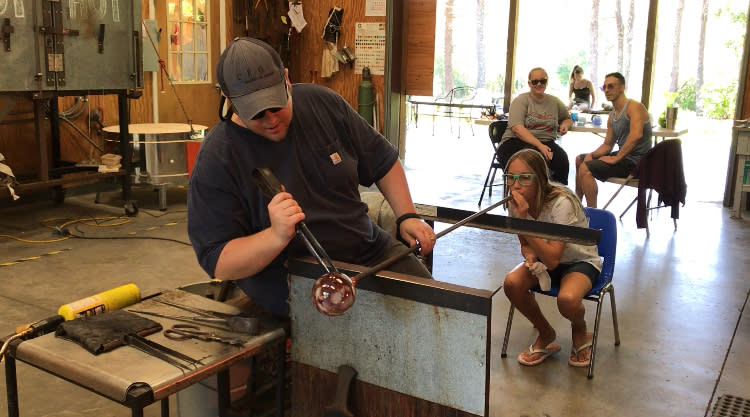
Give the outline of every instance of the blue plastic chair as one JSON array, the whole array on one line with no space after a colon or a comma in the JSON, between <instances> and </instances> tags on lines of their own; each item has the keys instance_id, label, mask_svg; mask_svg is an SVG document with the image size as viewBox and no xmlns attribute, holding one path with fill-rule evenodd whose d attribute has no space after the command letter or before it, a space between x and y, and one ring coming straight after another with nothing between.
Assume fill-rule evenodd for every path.
<instances>
[{"instance_id":1,"label":"blue plastic chair","mask_svg":"<svg viewBox=\"0 0 750 417\"><path fill-rule=\"evenodd\" d=\"M598 253L603 259L602 270L592 288L583 299L597 302L590 363L587 376L590 380L593 376L602 304L605 293L609 293L612 312L615 340L615 346L619 346L620 342L616 310L614 290L612 282L616 256L617 236L617 227L615 216L607 210L592 208L584 208L586 215L589 219L589 228L603 230L598 246ZM502 350L501 357L505 359L513 318L514 308L511 304ZM537 285L532 291L557 298L559 291L559 286L554 286L548 291L542 291Z\"/></svg>"}]
</instances>

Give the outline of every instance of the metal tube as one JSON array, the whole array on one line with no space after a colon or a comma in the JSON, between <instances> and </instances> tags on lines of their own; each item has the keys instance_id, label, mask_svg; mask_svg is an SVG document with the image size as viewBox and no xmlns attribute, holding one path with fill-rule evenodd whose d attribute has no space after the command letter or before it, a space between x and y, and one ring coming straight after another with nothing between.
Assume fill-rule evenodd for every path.
<instances>
[{"instance_id":1,"label":"metal tube","mask_svg":"<svg viewBox=\"0 0 750 417\"><path fill-rule=\"evenodd\" d=\"M407 248L401 252L387 259L365 271L360 273L351 279L352 283L356 286L357 281L370 276L384 269L418 249L421 247L417 244L416 246ZM484 214L499 206L508 202L513 196L508 196L502 200L489 206L484 209L469 216L463 219L444 230L436 234L435 239L439 238L472 220L479 216Z\"/></svg>"},{"instance_id":2,"label":"metal tube","mask_svg":"<svg viewBox=\"0 0 750 417\"><path fill-rule=\"evenodd\" d=\"M298 224L299 228L298 230L302 233L306 240L309 239L309 243L311 243L316 252L322 255L323 257L328 263L333 271L339 272L333 263L331 259L324 249L320 244L306 225L305 221L300 221ZM317 257L320 258L317 254L313 254Z\"/></svg>"}]
</instances>

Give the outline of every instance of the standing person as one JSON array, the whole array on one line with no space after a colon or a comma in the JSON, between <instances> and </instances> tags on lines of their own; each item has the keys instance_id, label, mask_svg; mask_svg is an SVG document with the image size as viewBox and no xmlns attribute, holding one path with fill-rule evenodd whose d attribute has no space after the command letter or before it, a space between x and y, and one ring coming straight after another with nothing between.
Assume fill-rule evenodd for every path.
<instances>
[{"instance_id":1,"label":"standing person","mask_svg":"<svg viewBox=\"0 0 750 417\"><path fill-rule=\"evenodd\" d=\"M570 79L568 99L573 98L567 108L572 110L573 106L577 106L580 111L587 111L593 108L595 100L595 90L591 81L587 79L583 78L583 70L579 65L575 65L571 73Z\"/></svg>"},{"instance_id":2,"label":"standing person","mask_svg":"<svg viewBox=\"0 0 750 417\"><path fill-rule=\"evenodd\" d=\"M572 366L589 366L593 334L587 332L583 297L591 288L601 269L602 263L595 246L589 246L518 235L524 260L505 277L503 289L510 302L534 325L539 334L530 347L517 357L521 364L532 366L541 363L550 355L560 350L560 345L555 342L556 332L544 316L530 291L536 285L543 284L536 274L547 269L551 280L560 288L557 301L559 312L571 322L572 338L572 347L568 362ZM513 155L510 160L504 175L507 192L513 197L509 206L509 214L513 217L587 228L588 222L581 203L567 187L550 184L544 158L536 150L524 149Z\"/></svg>"},{"instance_id":3,"label":"standing person","mask_svg":"<svg viewBox=\"0 0 750 417\"><path fill-rule=\"evenodd\" d=\"M221 55L217 67L217 76L222 92L221 109L226 99L231 104L230 117L226 117L208 133L202 144L189 182L188 201L188 233L200 265L212 277L222 280L234 280L259 308L277 316L288 316L288 288L285 262L289 254L308 254L301 238L296 238L295 225L303 220L333 259L371 266L402 250L401 243L371 221L367 213L367 205L361 201L358 186L377 184L398 217L399 237L413 246L419 243L424 254L432 250L435 238L434 230L417 217L397 150L352 109L339 95L327 88L313 84L291 84L281 58L268 44L253 38L235 38ZM285 189L268 201L251 177L255 167L270 167ZM425 266L413 255L393 265L390 270L431 278Z\"/></svg>"},{"instance_id":4,"label":"standing person","mask_svg":"<svg viewBox=\"0 0 750 417\"><path fill-rule=\"evenodd\" d=\"M546 70L537 67L530 71L528 84L531 92L521 94L512 101L509 111L508 127L503 135L497 152L499 161L502 166L506 166L509 157L518 151L525 148L533 148L538 150L548 162L552 179L562 184L568 184L569 162L567 154L555 141L558 135L566 134L572 123L569 112L562 101L556 97L545 93L548 81Z\"/></svg>"},{"instance_id":5,"label":"standing person","mask_svg":"<svg viewBox=\"0 0 750 417\"><path fill-rule=\"evenodd\" d=\"M576 194L582 202L585 196L587 207L597 207L598 186L596 180L604 181L611 177L627 177L638 162L648 151L652 145L652 131L649 114L645 106L640 102L627 98L624 93L626 87L624 76L617 71L606 75L603 88L607 100L611 101L614 108L609 115L607 125L607 131L603 144L589 154L582 154L576 157ZM612 151L616 143L619 150Z\"/></svg>"}]
</instances>

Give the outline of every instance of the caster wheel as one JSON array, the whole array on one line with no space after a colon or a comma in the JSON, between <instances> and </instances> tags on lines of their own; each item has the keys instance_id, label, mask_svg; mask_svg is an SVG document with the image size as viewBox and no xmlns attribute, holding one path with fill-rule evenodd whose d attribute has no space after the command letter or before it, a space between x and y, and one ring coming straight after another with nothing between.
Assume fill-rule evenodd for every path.
<instances>
[{"instance_id":1,"label":"caster wheel","mask_svg":"<svg viewBox=\"0 0 750 417\"><path fill-rule=\"evenodd\" d=\"M125 213L127 216L132 217L136 216L138 213L138 208L135 201L130 201L126 203L125 203L124 207Z\"/></svg>"}]
</instances>

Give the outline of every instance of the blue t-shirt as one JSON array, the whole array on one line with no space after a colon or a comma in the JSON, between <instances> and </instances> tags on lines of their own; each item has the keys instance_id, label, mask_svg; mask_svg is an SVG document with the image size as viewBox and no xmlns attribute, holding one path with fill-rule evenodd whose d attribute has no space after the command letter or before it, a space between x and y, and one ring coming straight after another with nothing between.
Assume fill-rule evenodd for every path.
<instances>
[{"instance_id":1,"label":"blue t-shirt","mask_svg":"<svg viewBox=\"0 0 750 417\"><path fill-rule=\"evenodd\" d=\"M386 248L391 238L388 234L372 222L367 214L367 205L360 200L358 185L369 187L388 173L398 159L398 151L351 108L342 97L327 88L313 84L295 84L292 89L293 114L286 138L279 142L273 142L227 120L213 127L202 143L190 178L188 194L188 233L201 267L212 277L221 252L230 240L256 233L270 226L267 200L251 177L255 167L269 167L305 212L307 226L333 259L351 263L366 264ZM308 254L300 237L295 237L288 248L259 274L237 281L239 286L262 308L276 315L286 315L288 294L286 260L288 253Z\"/></svg>"}]
</instances>

